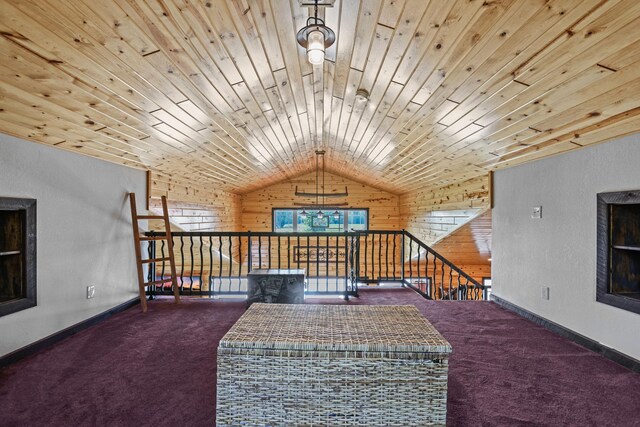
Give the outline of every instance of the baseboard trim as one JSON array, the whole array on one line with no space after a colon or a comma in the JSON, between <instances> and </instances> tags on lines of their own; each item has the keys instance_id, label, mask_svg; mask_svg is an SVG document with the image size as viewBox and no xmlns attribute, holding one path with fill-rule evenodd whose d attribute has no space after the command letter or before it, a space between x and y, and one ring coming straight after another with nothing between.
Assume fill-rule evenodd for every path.
<instances>
[{"instance_id":1,"label":"baseboard trim","mask_svg":"<svg viewBox=\"0 0 640 427\"><path fill-rule=\"evenodd\" d=\"M46 337L12 352L0 357L0 368L7 366L44 349L51 346L56 343L81 331L99 323L114 315L123 311L135 305L140 303L140 299L137 297L112 308Z\"/></svg>"},{"instance_id":2,"label":"baseboard trim","mask_svg":"<svg viewBox=\"0 0 640 427\"><path fill-rule=\"evenodd\" d=\"M565 327L537 315L510 302L493 294L492 293L491 300L502 307L515 313L547 329L556 334L569 339L580 345L605 357L627 368L640 373L640 361L634 358L602 344L592 339L571 330Z\"/></svg>"}]
</instances>

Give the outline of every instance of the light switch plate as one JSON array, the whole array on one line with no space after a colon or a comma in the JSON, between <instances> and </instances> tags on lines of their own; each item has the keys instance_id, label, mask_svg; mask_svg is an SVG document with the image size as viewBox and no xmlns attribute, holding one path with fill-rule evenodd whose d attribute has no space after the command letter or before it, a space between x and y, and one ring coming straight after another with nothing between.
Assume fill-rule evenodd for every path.
<instances>
[{"instance_id":1,"label":"light switch plate","mask_svg":"<svg viewBox=\"0 0 640 427\"><path fill-rule=\"evenodd\" d=\"M541 219L542 217L542 206L534 206L533 208L532 206L531 217L533 219Z\"/></svg>"},{"instance_id":2,"label":"light switch plate","mask_svg":"<svg viewBox=\"0 0 640 427\"><path fill-rule=\"evenodd\" d=\"M548 287L542 287L542 295L541 295L543 300L549 300L550 298L550 288Z\"/></svg>"}]
</instances>

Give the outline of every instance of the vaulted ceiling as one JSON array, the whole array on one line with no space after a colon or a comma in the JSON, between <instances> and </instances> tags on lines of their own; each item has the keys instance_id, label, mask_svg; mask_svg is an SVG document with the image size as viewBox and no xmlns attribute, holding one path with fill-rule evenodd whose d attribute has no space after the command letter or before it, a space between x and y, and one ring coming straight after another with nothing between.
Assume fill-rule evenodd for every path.
<instances>
[{"instance_id":1,"label":"vaulted ceiling","mask_svg":"<svg viewBox=\"0 0 640 427\"><path fill-rule=\"evenodd\" d=\"M337 42L328 49L323 67L312 67L294 37L310 13L298 0L42 0L38 1L4 0L0 1L0 103L0 131L115 162L169 174L193 183L241 193L313 169L315 149L327 149L327 169L396 193L443 185L485 174L490 170L524 162L640 130L640 2L634 0L340 0L320 12L337 35ZM355 94L366 89L368 97Z\"/></svg>"}]
</instances>

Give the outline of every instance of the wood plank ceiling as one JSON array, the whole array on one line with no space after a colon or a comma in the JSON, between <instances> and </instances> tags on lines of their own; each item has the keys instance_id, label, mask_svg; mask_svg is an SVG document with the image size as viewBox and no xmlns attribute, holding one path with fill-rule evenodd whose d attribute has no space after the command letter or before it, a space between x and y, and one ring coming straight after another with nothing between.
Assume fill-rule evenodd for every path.
<instances>
[{"instance_id":1,"label":"wood plank ceiling","mask_svg":"<svg viewBox=\"0 0 640 427\"><path fill-rule=\"evenodd\" d=\"M640 1L634 0L336 0L334 7L321 11L330 27L337 33L337 42L327 50L325 65L312 68L294 37L310 12L296 0L38 0L2 0L0 4L0 71L0 131L104 159L187 179L195 185L242 193L313 169L315 149L327 149L327 169L396 193L444 185L486 174L490 170L539 158L640 130ZM361 88L371 94L367 99L355 94Z\"/></svg>"}]
</instances>

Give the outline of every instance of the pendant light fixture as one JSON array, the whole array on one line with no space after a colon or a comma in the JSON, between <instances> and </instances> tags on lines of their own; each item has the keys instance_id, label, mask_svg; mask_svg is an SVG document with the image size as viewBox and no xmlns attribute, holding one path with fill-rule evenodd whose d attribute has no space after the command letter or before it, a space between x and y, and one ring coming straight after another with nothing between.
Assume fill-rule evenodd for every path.
<instances>
[{"instance_id":1,"label":"pendant light fixture","mask_svg":"<svg viewBox=\"0 0 640 427\"><path fill-rule=\"evenodd\" d=\"M335 41L335 32L325 25L324 20L318 18L318 0L314 1L314 16L310 16L307 20L306 25L297 32L297 42L306 49L308 61L313 65L322 65L325 57L325 49L331 46Z\"/></svg>"},{"instance_id":2,"label":"pendant light fixture","mask_svg":"<svg viewBox=\"0 0 640 427\"><path fill-rule=\"evenodd\" d=\"M316 150L315 182L316 191L313 193L308 193L303 191L299 191L296 185L294 195L300 197L315 198L315 203L294 203L294 205L306 207L312 207L309 213L304 209L298 214L305 219L308 215L312 215L320 219L329 214L322 211L326 209L349 205L347 202L331 203L328 207L325 203L325 198L348 197L348 191L346 186L343 193L332 192L328 193L325 192L325 173L324 150ZM339 220L340 216L340 212L336 210L330 215ZM319 190L322 186L322 191Z\"/></svg>"},{"instance_id":3,"label":"pendant light fixture","mask_svg":"<svg viewBox=\"0 0 640 427\"><path fill-rule=\"evenodd\" d=\"M318 199L320 195L318 190L319 190L318 162L318 160L319 156L317 154L316 159L316 206L318 206ZM323 202L322 206L324 206L324 152L321 153L323 160L323 191L322 198ZM319 209L316 214L318 219L322 219L323 217L323 213L321 209ZM315 153L318 154L318 152Z\"/></svg>"}]
</instances>

